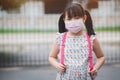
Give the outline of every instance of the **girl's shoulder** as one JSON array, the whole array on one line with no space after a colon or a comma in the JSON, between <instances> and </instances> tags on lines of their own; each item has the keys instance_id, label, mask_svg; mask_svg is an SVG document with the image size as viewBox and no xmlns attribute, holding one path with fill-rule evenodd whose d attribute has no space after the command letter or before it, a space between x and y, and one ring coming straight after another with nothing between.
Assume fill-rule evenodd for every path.
<instances>
[{"instance_id":1,"label":"girl's shoulder","mask_svg":"<svg viewBox=\"0 0 120 80\"><path fill-rule=\"evenodd\" d=\"M61 44L64 33L61 33L57 32L56 34L56 38L55 38L58 45L60 45Z\"/></svg>"},{"instance_id":2,"label":"girl's shoulder","mask_svg":"<svg viewBox=\"0 0 120 80\"><path fill-rule=\"evenodd\" d=\"M61 37L62 37L64 33L61 33L57 32L56 34L56 38Z\"/></svg>"},{"instance_id":3,"label":"girl's shoulder","mask_svg":"<svg viewBox=\"0 0 120 80\"><path fill-rule=\"evenodd\" d=\"M61 40L64 34L65 33L61 33L57 32L56 35L56 39L57 39Z\"/></svg>"},{"instance_id":4,"label":"girl's shoulder","mask_svg":"<svg viewBox=\"0 0 120 80\"><path fill-rule=\"evenodd\" d=\"M92 41L96 39L96 33L95 35L91 35L90 38Z\"/></svg>"}]
</instances>

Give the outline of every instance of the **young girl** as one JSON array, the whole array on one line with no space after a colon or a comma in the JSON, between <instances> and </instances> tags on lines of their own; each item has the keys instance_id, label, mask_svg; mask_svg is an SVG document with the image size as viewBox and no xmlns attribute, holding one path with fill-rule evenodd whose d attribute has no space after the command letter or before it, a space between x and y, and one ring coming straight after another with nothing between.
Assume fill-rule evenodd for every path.
<instances>
[{"instance_id":1,"label":"young girl","mask_svg":"<svg viewBox=\"0 0 120 80\"><path fill-rule=\"evenodd\" d=\"M83 7L78 3L71 3L69 4L68 4L64 11L59 20L59 32L61 33L57 33L55 42L54 43L51 51L49 56L49 60L50 62L58 71L56 80L93 80L97 75L98 70L100 69L103 64L105 60L105 58L102 50L99 43L98 39L97 39L93 29L93 26L91 18L89 13L83 9ZM90 70L90 65L89 48L88 44L87 35L90 36L90 42L93 50L97 58L96 64L94 65L93 69ZM62 49L63 43L63 36L66 34L64 45L64 52L63 50L64 56L64 63L59 62L58 59L61 61L61 54L63 47ZM86 32L84 32L84 28L85 26L87 30L87 34L86 36Z\"/></svg>"}]
</instances>

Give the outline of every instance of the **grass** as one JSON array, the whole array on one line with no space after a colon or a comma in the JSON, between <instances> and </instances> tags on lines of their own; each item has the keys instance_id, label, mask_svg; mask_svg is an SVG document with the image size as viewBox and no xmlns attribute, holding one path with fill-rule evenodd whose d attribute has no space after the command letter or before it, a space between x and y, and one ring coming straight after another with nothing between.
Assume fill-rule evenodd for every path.
<instances>
[{"instance_id":1,"label":"grass","mask_svg":"<svg viewBox=\"0 0 120 80\"><path fill-rule=\"evenodd\" d=\"M95 28L95 31L120 31L120 26L116 27L103 27Z\"/></svg>"},{"instance_id":2,"label":"grass","mask_svg":"<svg viewBox=\"0 0 120 80\"><path fill-rule=\"evenodd\" d=\"M36 29L32 30L27 29L21 30L7 29L0 29L0 33L50 33L57 32L57 30L40 30ZM112 32L113 31L120 31L120 26L116 27L101 27L95 28L95 31L108 31L106 32L110 31Z\"/></svg>"},{"instance_id":3,"label":"grass","mask_svg":"<svg viewBox=\"0 0 120 80\"><path fill-rule=\"evenodd\" d=\"M23 30L17 30L9 29L3 30L5 29L0 29L0 33L46 33L57 32L57 30L35 30L37 29L31 30L27 30L29 29L25 30L27 29Z\"/></svg>"}]
</instances>

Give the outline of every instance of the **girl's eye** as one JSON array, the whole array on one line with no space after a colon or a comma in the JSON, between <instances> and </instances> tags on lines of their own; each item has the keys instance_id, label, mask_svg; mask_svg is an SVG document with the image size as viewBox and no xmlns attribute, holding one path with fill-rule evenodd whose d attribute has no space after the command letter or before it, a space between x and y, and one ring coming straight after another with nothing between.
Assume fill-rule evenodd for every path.
<instances>
[{"instance_id":1,"label":"girl's eye","mask_svg":"<svg viewBox=\"0 0 120 80\"><path fill-rule=\"evenodd\" d=\"M73 18L78 19L81 17L77 16Z\"/></svg>"},{"instance_id":2,"label":"girl's eye","mask_svg":"<svg viewBox=\"0 0 120 80\"><path fill-rule=\"evenodd\" d=\"M69 18L65 19L68 20L72 20Z\"/></svg>"}]
</instances>

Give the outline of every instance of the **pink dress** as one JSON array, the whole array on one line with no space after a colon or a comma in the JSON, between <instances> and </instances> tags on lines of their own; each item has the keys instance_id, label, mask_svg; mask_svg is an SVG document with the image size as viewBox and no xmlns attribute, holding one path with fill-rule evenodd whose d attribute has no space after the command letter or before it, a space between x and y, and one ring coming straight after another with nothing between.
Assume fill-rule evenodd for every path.
<instances>
[{"instance_id":1,"label":"pink dress","mask_svg":"<svg viewBox=\"0 0 120 80\"><path fill-rule=\"evenodd\" d=\"M88 73L89 65L89 50L88 43L87 39L86 34L84 34L80 36L67 36L66 39L64 51L64 61L66 65L66 69L64 73L62 74L58 71L57 75L56 80L91 80L90 74ZM63 33L57 33L56 35L56 39L57 43L59 46L60 47L61 47L62 41L62 39ZM93 41L95 38L95 37L93 34L90 39L91 39L91 43L93 43ZM60 61L60 54L59 52L58 58Z\"/></svg>"}]
</instances>

